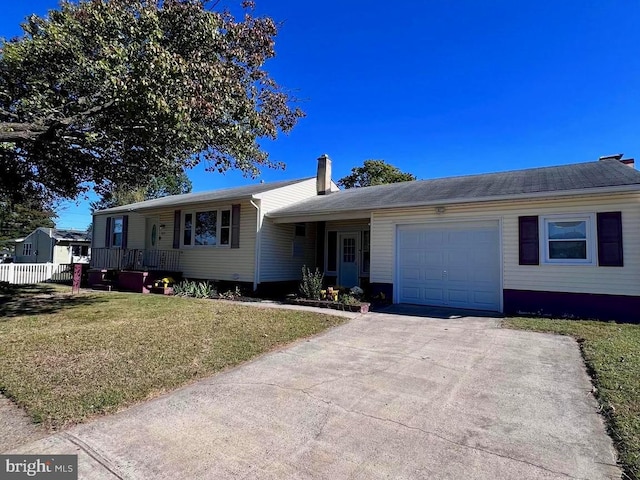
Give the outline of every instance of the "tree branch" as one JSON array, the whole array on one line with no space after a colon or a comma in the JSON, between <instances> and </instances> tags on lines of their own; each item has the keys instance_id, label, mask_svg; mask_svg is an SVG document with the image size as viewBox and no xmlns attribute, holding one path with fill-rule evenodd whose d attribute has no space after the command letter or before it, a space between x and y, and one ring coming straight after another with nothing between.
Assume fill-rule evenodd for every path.
<instances>
[{"instance_id":1,"label":"tree branch","mask_svg":"<svg viewBox=\"0 0 640 480\"><path fill-rule=\"evenodd\" d=\"M56 120L49 124L45 124L18 122L0 122L0 142L35 141L41 136L47 133L62 127L65 128L77 121L102 111L108 108L116 102L112 100L104 104L93 107L87 110L59 120Z\"/></svg>"},{"instance_id":2,"label":"tree branch","mask_svg":"<svg viewBox=\"0 0 640 480\"><path fill-rule=\"evenodd\" d=\"M0 114L3 115L18 119L19 117L18 115L12 112L2 109L0 109Z\"/></svg>"}]
</instances>

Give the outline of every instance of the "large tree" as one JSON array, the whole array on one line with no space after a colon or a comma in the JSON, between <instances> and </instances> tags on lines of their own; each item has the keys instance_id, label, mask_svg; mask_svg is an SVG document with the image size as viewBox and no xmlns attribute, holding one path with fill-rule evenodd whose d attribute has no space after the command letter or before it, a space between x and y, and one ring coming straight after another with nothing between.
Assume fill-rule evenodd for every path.
<instances>
[{"instance_id":1,"label":"large tree","mask_svg":"<svg viewBox=\"0 0 640 480\"><path fill-rule=\"evenodd\" d=\"M261 138L273 138L292 129L303 113L293 105L295 99L272 79L263 66L273 56L277 26L271 18L251 16L252 3L244 1L245 15L238 21L227 11L214 11L206 0L81 0L77 3L63 0L59 9L50 11L46 17L30 16L23 25L24 36L0 43L0 196L17 196L28 191L51 197L74 197L94 185L99 194L113 185L146 185L151 178L177 173L205 161L209 170L221 172L236 168L248 175L257 175L262 167L282 167L280 163L272 161L258 143Z\"/></svg>"},{"instance_id":2,"label":"large tree","mask_svg":"<svg viewBox=\"0 0 640 480\"><path fill-rule=\"evenodd\" d=\"M119 206L172 195L176 195L190 193L192 189L192 183L184 172L177 175L165 175L161 177L155 177L145 186L114 185L101 196L100 200L91 204L91 207L93 211Z\"/></svg>"},{"instance_id":3,"label":"large tree","mask_svg":"<svg viewBox=\"0 0 640 480\"><path fill-rule=\"evenodd\" d=\"M416 180L416 176L410 173L403 172L396 167L387 163L383 160L365 160L362 167L353 167L350 174L340 179L337 184L344 188L354 188Z\"/></svg>"}]
</instances>

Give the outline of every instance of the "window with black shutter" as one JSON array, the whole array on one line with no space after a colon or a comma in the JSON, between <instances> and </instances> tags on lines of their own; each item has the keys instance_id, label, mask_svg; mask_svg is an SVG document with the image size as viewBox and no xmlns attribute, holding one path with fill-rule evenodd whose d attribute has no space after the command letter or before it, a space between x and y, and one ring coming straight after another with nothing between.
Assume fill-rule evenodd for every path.
<instances>
[{"instance_id":1,"label":"window with black shutter","mask_svg":"<svg viewBox=\"0 0 640 480\"><path fill-rule=\"evenodd\" d=\"M539 253L540 249L539 240L539 222L537 216L521 216L519 219L519 265L539 265Z\"/></svg>"},{"instance_id":2,"label":"window with black shutter","mask_svg":"<svg viewBox=\"0 0 640 480\"><path fill-rule=\"evenodd\" d=\"M621 267L624 265L623 258L622 218L621 212L602 212L597 214L598 259L598 265L603 266Z\"/></svg>"}]
</instances>

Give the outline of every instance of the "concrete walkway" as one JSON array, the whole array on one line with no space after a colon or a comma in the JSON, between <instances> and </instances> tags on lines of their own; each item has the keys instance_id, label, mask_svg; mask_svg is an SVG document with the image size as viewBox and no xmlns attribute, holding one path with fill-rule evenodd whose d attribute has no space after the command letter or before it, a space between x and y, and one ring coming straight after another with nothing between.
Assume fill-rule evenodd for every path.
<instances>
[{"instance_id":1,"label":"concrete walkway","mask_svg":"<svg viewBox=\"0 0 640 480\"><path fill-rule=\"evenodd\" d=\"M2 395L0 395L0 453L7 451L13 450L21 445L47 436L48 432L40 425L34 424L25 412L14 403Z\"/></svg>"},{"instance_id":2,"label":"concrete walkway","mask_svg":"<svg viewBox=\"0 0 640 480\"><path fill-rule=\"evenodd\" d=\"M19 453L79 453L79 478L172 479L180 478L245 479L498 479L620 478L613 449L590 392L591 386L575 341L567 337L500 329L496 318L465 317L437 319L408 315L374 313L359 317L327 333L264 356L252 362L114 415L71 429L21 447Z\"/></svg>"}]
</instances>

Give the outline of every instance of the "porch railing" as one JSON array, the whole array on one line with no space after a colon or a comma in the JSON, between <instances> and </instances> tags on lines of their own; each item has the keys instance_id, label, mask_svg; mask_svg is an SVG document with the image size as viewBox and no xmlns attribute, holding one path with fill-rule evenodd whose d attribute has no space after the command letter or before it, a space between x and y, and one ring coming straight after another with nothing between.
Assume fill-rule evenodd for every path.
<instances>
[{"instance_id":1,"label":"porch railing","mask_svg":"<svg viewBox=\"0 0 640 480\"><path fill-rule=\"evenodd\" d=\"M151 271L155 270L180 271L180 250L115 249L101 248L93 248L91 254L91 268L95 268L113 270L132 270L143 271L147 270Z\"/></svg>"}]
</instances>

